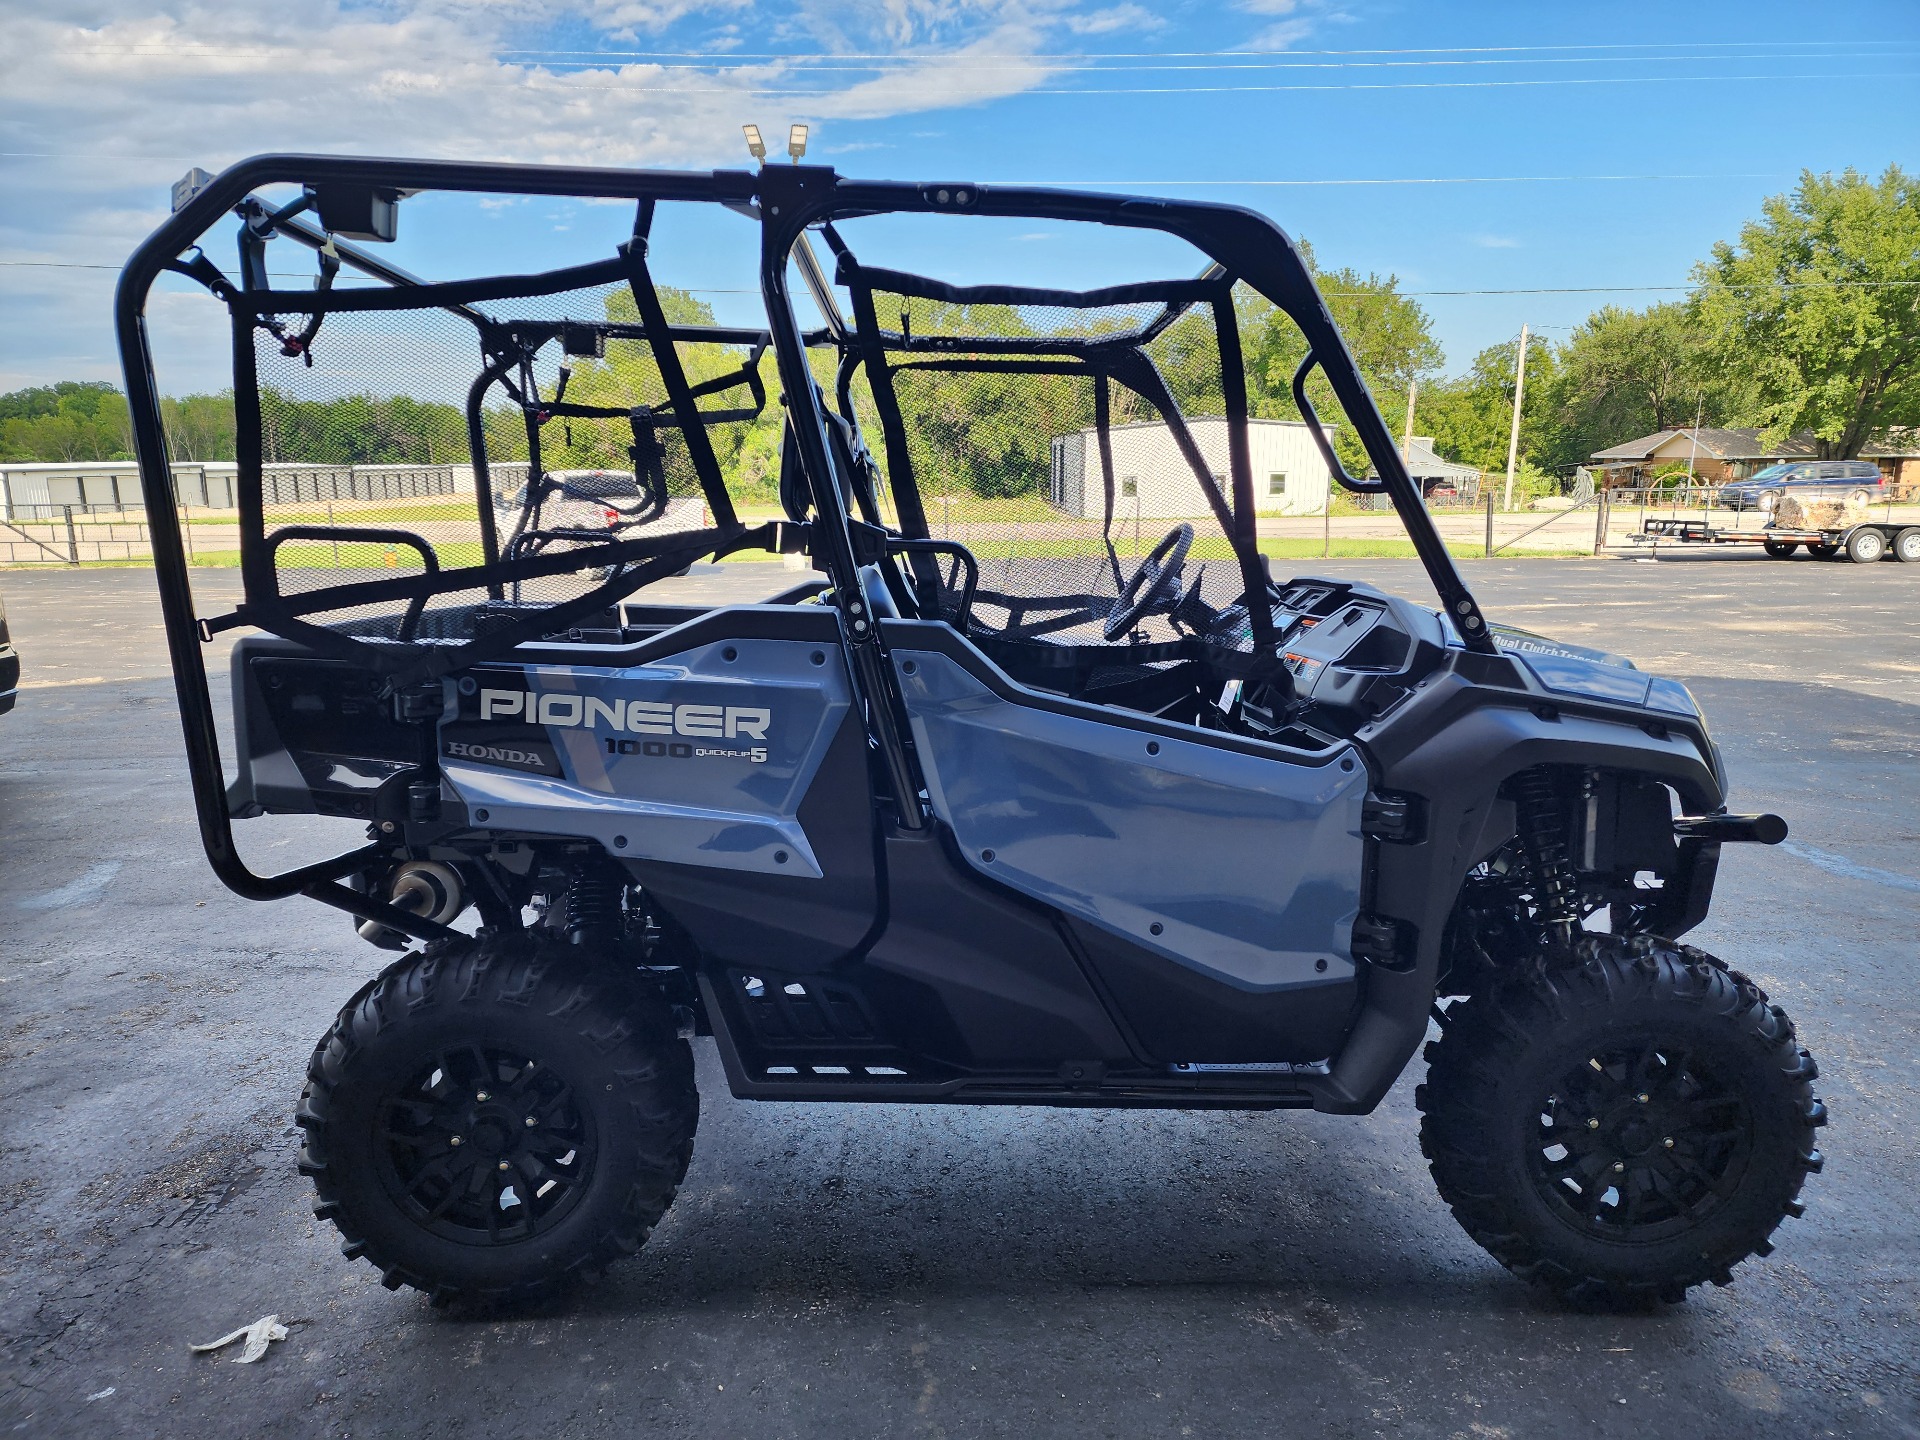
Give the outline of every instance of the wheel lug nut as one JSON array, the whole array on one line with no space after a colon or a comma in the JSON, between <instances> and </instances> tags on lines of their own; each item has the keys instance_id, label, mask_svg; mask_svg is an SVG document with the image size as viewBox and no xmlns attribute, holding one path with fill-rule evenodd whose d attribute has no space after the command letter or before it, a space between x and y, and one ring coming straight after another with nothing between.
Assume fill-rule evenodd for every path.
<instances>
[{"instance_id":1,"label":"wheel lug nut","mask_svg":"<svg viewBox=\"0 0 1920 1440\"><path fill-rule=\"evenodd\" d=\"M491 1098L489 1092L483 1090L476 1093L476 1101L481 1102L486 1102Z\"/></svg>"},{"instance_id":2,"label":"wheel lug nut","mask_svg":"<svg viewBox=\"0 0 1920 1440\"><path fill-rule=\"evenodd\" d=\"M1597 1118L1590 1118L1586 1123L1588 1130L1598 1130L1600 1123Z\"/></svg>"},{"instance_id":3,"label":"wheel lug nut","mask_svg":"<svg viewBox=\"0 0 1920 1440\"><path fill-rule=\"evenodd\" d=\"M1612 1168L1615 1173L1623 1173L1626 1167L1623 1162L1615 1162Z\"/></svg>"},{"instance_id":4,"label":"wheel lug nut","mask_svg":"<svg viewBox=\"0 0 1920 1440\"><path fill-rule=\"evenodd\" d=\"M1674 1148L1675 1142L1671 1137L1663 1139L1663 1147L1670 1149Z\"/></svg>"},{"instance_id":5,"label":"wheel lug nut","mask_svg":"<svg viewBox=\"0 0 1920 1440\"><path fill-rule=\"evenodd\" d=\"M498 1170L503 1172L509 1170L510 1166L508 1161L500 1161L497 1166Z\"/></svg>"},{"instance_id":6,"label":"wheel lug nut","mask_svg":"<svg viewBox=\"0 0 1920 1440\"><path fill-rule=\"evenodd\" d=\"M1640 1093L1637 1097L1638 1102L1642 1104L1646 1104L1650 1102L1650 1096L1646 1093Z\"/></svg>"},{"instance_id":7,"label":"wheel lug nut","mask_svg":"<svg viewBox=\"0 0 1920 1440\"><path fill-rule=\"evenodd\" d=\"M537 1117L529 1115L525 1119L524 1123L527 1128L532 1128L538 1124Z\"/></svg>"},{"instance_id":8,"label":"wheel lug nut","mask_svg":"<svg viewBox=\"0 0 1920 1440\"><path fill-rule=\"evenodd\" d=\"M449 1140L449 1145L457 1147L463 1143L463 1137L459 1135L452 1135Z\"/></svg>"}]
</instances>

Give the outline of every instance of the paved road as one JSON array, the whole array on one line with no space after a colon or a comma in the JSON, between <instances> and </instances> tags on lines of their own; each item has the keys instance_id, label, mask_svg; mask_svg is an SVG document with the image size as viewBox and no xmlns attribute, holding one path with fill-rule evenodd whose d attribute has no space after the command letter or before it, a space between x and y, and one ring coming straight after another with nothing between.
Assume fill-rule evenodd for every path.
<instances>
[{"instance_id":1,"label":"paved road","mask_svg":"<svg viewBox=\"0 0 1920 1440\"><path fill-rule=\"evenodd\" d=\"M1826 1070L1828 1167L1771 1259L1742 1268L1736 1285L1655 1315L1569 1315L1506 1276L1453 1226L1418 1159L1409 1075L1372 1118L757 1106L728 1098L710 1047L701 1056L704 1120L688 1185L647 1251L591 1291L528 1316L441 1313L340 1258L296 1174L290 1113L311 1041L381 957L351 937L345 919L300 901L254 906L222 891L199 856L148 574L135 571L0 576L26 661L28 687L0 737L0 1434L108 1436L1542 1436L1920 1436L1920 1170L1915 925L1920 916L1919 568L1718 559L1476 563L1469 570L1491 615L1623 652L1692 684L1713 718L1746 807L1779 809L1795 823L1789 848L1732 853L1703 943L1751 970L1795 1015ZM274 1311L293 1333L257 1366L187 1355L185 1347ZM241 828L258 866L284 865L329 838L312 825L263 820ZM731 567L678 583L707 596L793 577ZM1410 565L1382 561L1339 570L1418 590Z\"/></svg>"}]
</instances>

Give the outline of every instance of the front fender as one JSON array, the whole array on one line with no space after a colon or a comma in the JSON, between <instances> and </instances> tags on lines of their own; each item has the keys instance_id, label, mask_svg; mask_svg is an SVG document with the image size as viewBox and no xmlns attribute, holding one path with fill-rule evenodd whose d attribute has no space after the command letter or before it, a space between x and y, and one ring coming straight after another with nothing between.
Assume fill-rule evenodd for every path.
<instances>
[{"instance_id":1,"label":"front fender","mask_svg":"<svg viewBox=\"0 0 1920 1440\"><path fill-rule=\"evenodd\" d=\"M1401 970L1370 969L1360 1012L1315 1104L1332 1113L1365 1113L1379 1104L1424 1037L1437 983L1442 933L1467 871L1510 836L1511 808L1497 797L1506 779L1543 764L1607 768L1647 775L1671 786L1691 814L1717 810L1725 801L1704 730L1630 710L1542 703L1536 695L1479 685L1455 673L1437 677L1388 722L1360 732L1380 790L1419 797L1425 818L1418 840L1376 843L1368 910L1412 928L1412 964ZM1703 914L1711 886L1711 865L1690 867L1688 909Z\"/></svg>"}]
</instances>

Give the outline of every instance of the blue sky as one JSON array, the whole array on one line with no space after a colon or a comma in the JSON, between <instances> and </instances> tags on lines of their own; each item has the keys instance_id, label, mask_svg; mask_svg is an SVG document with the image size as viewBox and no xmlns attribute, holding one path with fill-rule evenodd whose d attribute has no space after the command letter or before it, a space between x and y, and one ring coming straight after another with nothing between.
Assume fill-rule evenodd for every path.
<instances>
[{"instance_id":1,"label":"blue sky","mask_svg":"<svg viewBox=\"0 0 1920 1440\"><path fill-rule=\"evenodd\" d=\"M703 167L744 164L738 124L753 119L774 139L796 118L813 125L811 156L858 175L1097 184L1250 204L1312 242L1323 264L1397 275L1428 309L1453 370L1527 323L1558 338L1600 303L1644 304L1678 292L1632 288L1684 284L1691 265L1805 169L1913 167L1920 130L1920 5L1901 3L1415 3L1411 0L1247 0L1229 5L1130 0L789 0L405 0L297 4L255 0L68 0L58 10L7 0L0 21L0 386L117 375L108 322L112 268L162 216L167 185L183 171L271 148ZM603 251L627 218L610 208L545 202L489 210L411 201L402 248L435 271L479 270L508 256L556 263ZM947 237L916 257L931 268L1012 278L1087 277L1088 259L1061 234L1025 229ZM744 313L746 240L691 226L664 238L663 278L707 290L723 315ZM171 390L218 385L217 362L182 320ZM164 357L172 311L155 311Z\"/></svg>"}]
</instances>

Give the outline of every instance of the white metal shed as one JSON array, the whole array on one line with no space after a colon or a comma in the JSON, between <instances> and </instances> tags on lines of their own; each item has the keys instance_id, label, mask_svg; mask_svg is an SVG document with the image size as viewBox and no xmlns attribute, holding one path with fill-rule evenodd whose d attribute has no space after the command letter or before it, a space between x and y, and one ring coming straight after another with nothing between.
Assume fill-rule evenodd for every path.
<instances>
[{"instance_id":1,"label":"white metal shed","mask_svg":"<svg viewBox=\"0 0 1920 1440\"><path fill-rule=\"evenodd\" d=\"M1177 447L1170 427L1161 421L1115 425L1109 428L1115 473L1114 512L1117 518L1190 518L1210 514L1201 485ZM1258 513L1318 514L1326 502L1330 476L1305 422L1251 419L1247 426L1256 509ZM1098 519L1103 512L1104 488L1096 430L1089 428L1053 439L1051 499L1055 506L1073 516ZM1228 493L1228 423L1224 417L1198 417L1187 422L1209 470Z\"/></svg>"}]
</instances>

